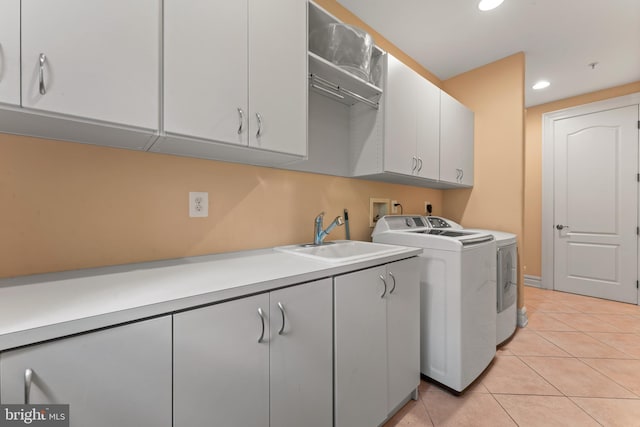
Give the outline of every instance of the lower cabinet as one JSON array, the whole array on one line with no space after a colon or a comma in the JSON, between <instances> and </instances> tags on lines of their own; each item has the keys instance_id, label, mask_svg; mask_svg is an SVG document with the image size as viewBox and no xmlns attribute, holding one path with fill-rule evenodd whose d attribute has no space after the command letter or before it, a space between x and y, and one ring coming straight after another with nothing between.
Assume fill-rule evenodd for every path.
<instances>
[{"instance_id":1,"label":"lower cabinet","mask_svg":"<svg viewBox=\"0 0 640 427\"><path fill-rule=\"evenodd\" d=\"M420 382L419 345L420 297L418 259L414 258L334 277L335 344L335 427L366 427L380 425L393 410L416 390Z\"/></svg>"},{"instance_id":2,"label":"lower cabinet","mask_svg":"<svg viewBox=\"0 0 640 427\"><path fill-rule=\"evenodd\" d=\"M159 318L130 324L0 353L0 399L3 404L23 404L27 399L30 404L70 404L70 427L147 427L172 427L171 412L171 316ZM26 374L28 369L32 372L30 380Z\"/></svg>"},{"instance_id":3,"label":"lower cabinet","mask_svg":"<svg viewBox=\"0 0 640 427\"><path fill-rule=\"evenodd\" d=\"M330 278L185 312L174 315L174 427L211 425L256 426L332 426L332 290Z\"/></svg>"},{"instance_id":4,"label":"lower cabinet","mask_svg":"<svg viewBox=\"0 0 640 427\"><path fill-rule=\"evenodd\" d=\"M418 388L419 380L419 291L418 258L412 258L351 273L297 285L217 304L7 351L0 353L0 402L4 404L69 404L71 427L198 427L207 425L266 427L367 427L379 425Z\"/></svg>"}]
</instances>

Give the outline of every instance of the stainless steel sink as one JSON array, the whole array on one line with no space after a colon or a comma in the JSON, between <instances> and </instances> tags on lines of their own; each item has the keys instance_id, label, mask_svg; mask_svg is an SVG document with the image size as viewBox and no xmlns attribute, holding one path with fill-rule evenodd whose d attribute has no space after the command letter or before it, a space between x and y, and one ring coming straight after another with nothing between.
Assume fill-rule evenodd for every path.
<instances>
[{"instance_id":1,"label":"stainless steel sink","mask_svg":"<svg viewBox=\"0 0 640 427\"><path fill-rule=\"evenodd\" d=\"M346 240L344 241L337 241L327 242L320 245L307 244L276 247L275 250L283 252L302 256L322 261L336 263L355 261L385 256L400 252L406 249L405 247L375 243Z\"/></svg>"}]
</instances>

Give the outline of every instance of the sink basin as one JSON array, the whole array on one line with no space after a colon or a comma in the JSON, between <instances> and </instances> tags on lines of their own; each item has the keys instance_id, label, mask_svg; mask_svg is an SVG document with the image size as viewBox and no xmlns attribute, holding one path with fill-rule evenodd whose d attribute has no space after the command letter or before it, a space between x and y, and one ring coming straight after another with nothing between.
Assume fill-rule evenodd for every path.
<instances>
[{"instance_id":1,"label":"sink basin","mask_svg":"<svg viewBox=\"0 0 640 427\"><path fill-rule=\"evenodd\" d=\"M336 263L356 261L385 256L404 251L407 248L400 246L390 245L358 241L344 240L346 241L338 241L328 242L321 245L317 245L307 244L276 247L275 250L306 257L322 261Z\"/></svg>"}]
</instances>

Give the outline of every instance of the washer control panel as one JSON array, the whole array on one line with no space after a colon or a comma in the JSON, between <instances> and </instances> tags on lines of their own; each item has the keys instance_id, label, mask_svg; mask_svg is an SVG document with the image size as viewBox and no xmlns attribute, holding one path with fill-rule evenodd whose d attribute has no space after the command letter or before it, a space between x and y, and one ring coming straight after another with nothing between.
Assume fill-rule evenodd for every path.
<instances>
[{"instance_id":1,"label":"washer control panel","mask_svg":"<svg viewBox=\"0 0 640 427\"><path fill-rule=\"evenodd\" d=\"M451 225L445 220L439 217L436 217L430 216L426 218L432 228L451 228Z\"/></svg>"}]
</instances>

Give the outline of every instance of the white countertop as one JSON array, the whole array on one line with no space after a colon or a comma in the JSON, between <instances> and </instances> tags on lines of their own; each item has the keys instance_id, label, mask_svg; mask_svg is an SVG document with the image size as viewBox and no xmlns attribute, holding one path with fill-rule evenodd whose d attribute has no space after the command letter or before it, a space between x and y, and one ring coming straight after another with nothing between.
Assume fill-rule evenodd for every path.
<instances>
[{"instance_id":1,"label":"white countertop","mask_svg":"<svg viewBox=\"0 0 640 427\"><path fill-rule=\"evenodd\" d=\"M407 248L400 252L378 258L337 264L319 261L270 249L247 251L65 272L5 279L0 280L0 351L47 340L209 304L383 264L417 255L421 249Z\"/></svg>"}]
</instances>

